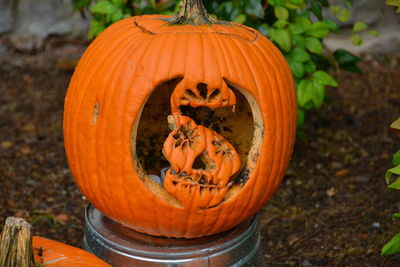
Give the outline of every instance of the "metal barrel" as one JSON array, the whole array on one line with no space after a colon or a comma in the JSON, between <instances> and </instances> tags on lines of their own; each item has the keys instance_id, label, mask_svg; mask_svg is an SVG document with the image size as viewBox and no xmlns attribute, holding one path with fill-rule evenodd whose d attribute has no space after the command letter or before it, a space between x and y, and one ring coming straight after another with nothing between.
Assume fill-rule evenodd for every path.
<instances>
[{"instance_id":1,"label":"metal barrel","mask_svg":"<svg viewBox=\"0 0 400 267\"><path fill-rule=\"evenodd\" d=\"M243 266L260 267L264 266L261 239L259 228L258 216L256 216L233 229L229 231L206 237L194 239L181 239L156 237L140 233L127 228L108 218L101 213L89 203L85 213L85 225L84 248L115 267L128 267L132 266L145 267L160 267L164 266L173 267L182 266L189 267L204 267Z\"/></svg>"}]
</instances>

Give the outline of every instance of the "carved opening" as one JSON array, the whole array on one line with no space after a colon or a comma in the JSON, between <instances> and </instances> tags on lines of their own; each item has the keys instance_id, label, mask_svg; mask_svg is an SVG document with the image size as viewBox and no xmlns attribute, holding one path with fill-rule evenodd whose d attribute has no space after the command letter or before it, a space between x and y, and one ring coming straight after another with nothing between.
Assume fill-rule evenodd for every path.
<instances>
[{"instance_id":1,"label":"carved opening","mask_svg":"<svg viewBox=\"0 0 400 267\"><path fill-rule=\"evenodd\" d=\"M160 84L155 88L142 107L142 112L133 126L132 133L131 147L137 171L149 189L162 198L177 206L182 207L192 204L197 194L201 195L202 203L198 204L197 208L210 208L218 205L228 198L234 195L247 180L257 161L263 133L263 123L260 111L254 97L247 91L225 80L226 84L236 98L235 106L219 88L210 89L206 83L200 83L194 88L183 88L182 95L175 96L180 104L178 112L172 113L171 108L172 95L183 78L177 78ZM230 174L220 170L221 161L232 161ZM201 101L202 106L195 108L191 106L192 101L197 102ZM214 107L216 102L220 103L217 108L210 108L202 103L214 103L209 106ZM184 199L181 193L177 195L178 190L185 190ZM183 156L189 153L191 157ZM209 149L213 150L211 155Z\"/></svg>"}]
</instances>

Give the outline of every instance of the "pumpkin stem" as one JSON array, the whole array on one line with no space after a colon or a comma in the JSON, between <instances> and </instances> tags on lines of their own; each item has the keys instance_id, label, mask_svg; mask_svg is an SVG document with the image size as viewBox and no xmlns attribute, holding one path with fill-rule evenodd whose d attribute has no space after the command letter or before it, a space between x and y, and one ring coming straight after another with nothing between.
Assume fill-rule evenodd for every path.
<instances>
[{"instance_id":1,"label":"pumpkin stem","mask_svg":"<svg viewBox=\"0 0 400 267\"><path fill-rule=\"evenodd\" d=\"M215 24L219 22L210 16L203 4L201 0L182 0L180 4L180 8L176 15L172 19L170 22L170 25L182 25L189 24L194 25Z\"/></svg>"},{"instance_id":2,"label":"pumpkin stem","mask_svg":"<svg viewBox=\"0 0 400 267\"><path fill-rule=\"evenodd\" d=\"M0 242L0 266L3 267L33 267L35 266L32 242L31 230L32 226L22 218L10 217L6 219L5 225L2 232Z\"/></svg>"}]
</instances>

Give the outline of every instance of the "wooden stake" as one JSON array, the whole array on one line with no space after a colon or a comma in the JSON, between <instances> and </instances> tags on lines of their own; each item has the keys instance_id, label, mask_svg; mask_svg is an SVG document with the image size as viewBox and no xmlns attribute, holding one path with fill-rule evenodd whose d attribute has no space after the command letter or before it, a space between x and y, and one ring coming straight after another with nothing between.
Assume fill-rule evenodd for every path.
<instances>
[{"instance_id":1,"label":"wooden stake","mask_svg":"<svg viewBox=\"0 0 400 267\"><path fill-rule=\"evenodd\" d=\"M31 230L32 226L22 218L10 217L6 219L5 225L2 232L0 242L0 267L35 267L33 252Z\"/></svg>"}]
</instances>

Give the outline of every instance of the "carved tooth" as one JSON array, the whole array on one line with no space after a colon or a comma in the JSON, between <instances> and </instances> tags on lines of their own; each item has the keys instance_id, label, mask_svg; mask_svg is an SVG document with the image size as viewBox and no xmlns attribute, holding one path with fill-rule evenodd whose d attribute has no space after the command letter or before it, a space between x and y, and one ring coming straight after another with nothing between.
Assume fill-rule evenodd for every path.
<instances>
[{"instance_id":1,"label":"carved tooth","mask_svg":"<svg viewBox=\"0 0 400 267\"><path fill-rule=\"evenodd\" d=\"M170 131L174 131L176 127L176 123L175 119L173 115L169 115L167 118L168 124L168 128L169 126Z\"/></svg>"},{"instance_id":2,"label":"carved tooth","mask_svg":"<svg viewBox=\"0 0 400 267\"><path fill-rule=\"evenodd\" d=\"M204 195L204 192L208 189L204 187L200 187L200 195Z\"/></svg>"}]
</instances>

